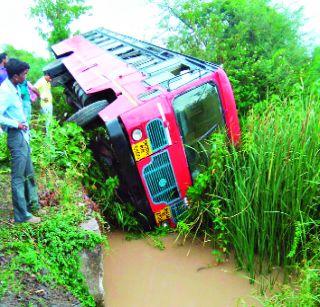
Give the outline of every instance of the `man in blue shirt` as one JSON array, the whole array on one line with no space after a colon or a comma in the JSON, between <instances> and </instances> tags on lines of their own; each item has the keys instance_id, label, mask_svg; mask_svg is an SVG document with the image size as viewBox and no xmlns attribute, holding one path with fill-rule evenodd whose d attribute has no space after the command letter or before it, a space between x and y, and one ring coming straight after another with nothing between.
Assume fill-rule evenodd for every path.
<instances>
[{"instance_id":1,"label":"man in blue shirt","mask_svg":"<svg viewBox=\"0 0 320 307\"><path fill-rule=\"evenodd\" d=\"M0 87L0 124L8 134L7 142L11 157L11 175L12 197L14 212L14 218L15 222L23 222L38 223L42 220L40 218L32 215L30 211L39 209L37 189L34 177L34 171L30 155L29 134L29 129L23 109L22 101L20 95L17 85L23 82L30 67L27 63L12 58L7 62L6 66L8 78L3 81Z\"/></svg>"},{"instance_id":2,"label":"man in blue shirt","mask_svg":"<svg viewBox=\"0 0 320 307\"><path fill-rule=\"evenodd\" d=\"M0 85L1 85L3 81L7 78L7 72L5 66L8 60L7 54L5 52L0 54Z\"/></svg>"}]
</instances>

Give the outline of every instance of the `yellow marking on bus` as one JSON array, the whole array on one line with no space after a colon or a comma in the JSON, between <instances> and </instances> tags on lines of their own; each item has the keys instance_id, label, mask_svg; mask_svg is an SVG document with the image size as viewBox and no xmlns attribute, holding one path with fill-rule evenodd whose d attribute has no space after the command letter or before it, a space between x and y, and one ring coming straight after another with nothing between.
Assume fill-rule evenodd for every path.
<instances>
[{"instance_id":1,"label":"yellow marking on bus","mask_svg":"<svg viewBox=\"0 0 320 307\"><path fill-rule=\"evenodd\" d=\"M162 222L166 221L172 217L171 214L170 210L168 206L165 207L159 211L154 213L155 218L158 225Z\"/></svg>"}]
</instances>

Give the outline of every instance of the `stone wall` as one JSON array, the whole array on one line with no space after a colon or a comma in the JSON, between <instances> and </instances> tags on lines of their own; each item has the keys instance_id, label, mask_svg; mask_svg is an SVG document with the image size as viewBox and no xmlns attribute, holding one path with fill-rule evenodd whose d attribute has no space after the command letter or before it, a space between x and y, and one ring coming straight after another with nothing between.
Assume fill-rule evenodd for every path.
<instances>
[{"instance_id":1,"label":"stone wall","mask_svg":"<svg viewBox=\"0 0 320 307\"><path fill-rule=\"evenodd\" d=\"M101 245L97 245L93 251L85 250L81 253L81 271L84 275L89 288L89 291L93 296L98 307L99 306L104 306L104 298L103 275L103 248ZM93 218L88 221L80 225L82 229L93 231L100 234L99 226L95 218Z\"/></svg>"}]
</instances>

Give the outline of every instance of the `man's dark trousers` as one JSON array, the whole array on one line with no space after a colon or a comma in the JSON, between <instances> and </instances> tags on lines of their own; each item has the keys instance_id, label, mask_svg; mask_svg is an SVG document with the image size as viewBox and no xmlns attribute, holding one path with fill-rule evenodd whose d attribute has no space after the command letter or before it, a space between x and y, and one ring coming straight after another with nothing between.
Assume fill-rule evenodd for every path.
<instances>
[{"instance_id":1,"label":"man's dark trousers","mask_svg":"<svg viewBox=\"0 0 320 307\"><path fill-rule=\"evenodd\" d=\"M8 132L8 145L11 155L11 176L12 198L14 213L14 218L15 222L24 222L32 217L31 210L39 208L37 189L34 177L34 172L30 155L30 146L26 141L21 130L10 128Z\"/></svg>"}]
</instances>

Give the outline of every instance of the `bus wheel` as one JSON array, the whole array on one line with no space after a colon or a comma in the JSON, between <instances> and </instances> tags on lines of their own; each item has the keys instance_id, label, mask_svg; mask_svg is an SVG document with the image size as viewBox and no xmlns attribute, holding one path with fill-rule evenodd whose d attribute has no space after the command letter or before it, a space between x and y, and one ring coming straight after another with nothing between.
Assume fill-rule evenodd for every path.
<instances>
[{"instance_id":1,"label":"bus wheel","mask_svg":"<svg viewBox=\"0 0 320 307\"><path fill-rule=\"evenodd\" d=\"M78 125L82 127L86 126L87 125L95 119L97 118L99 112L105 108L108 104L108 100L102 100L93 103L79 110L67 119L67 122L74 122Z\"/></svg>"}]
</instances>

